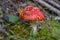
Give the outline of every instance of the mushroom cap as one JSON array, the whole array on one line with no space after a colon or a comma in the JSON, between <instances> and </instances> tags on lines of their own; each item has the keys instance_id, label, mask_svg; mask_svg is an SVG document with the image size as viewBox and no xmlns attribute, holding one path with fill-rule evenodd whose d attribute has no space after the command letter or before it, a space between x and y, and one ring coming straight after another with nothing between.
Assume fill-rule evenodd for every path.
<instances>
[{"instance_id":1,"label":"mushroom cap","mask_svg":"<svg viewBox=\"0 0 60 40\"><path fill-rule=\"evenodd\" d=\"M19 19L25 20L29 20L34 21L32 20L37 21L41 21L45 19L45 18L42 11L38 8L34 6L29 6L25 8L21 13L19 17L21 18Z\"/></svg>"}]
</instances>

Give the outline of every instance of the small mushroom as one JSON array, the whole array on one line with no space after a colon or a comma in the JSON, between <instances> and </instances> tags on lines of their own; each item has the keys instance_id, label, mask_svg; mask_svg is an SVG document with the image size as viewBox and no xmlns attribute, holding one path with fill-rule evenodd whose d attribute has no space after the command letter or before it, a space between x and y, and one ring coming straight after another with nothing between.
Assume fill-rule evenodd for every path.
<instances>
[{"instance_id":1,"label":"small mushroom","mask_svg":"<svg viewBox=\"0 0 60 40\"><path fill-rule=\"evenodd\" d=\"M31 26L33 29L33 33L34 35L37 31L37 25L35 24L37 20L38 21L44 21L45 19L45 18L42 11L38 8L34 6L27 6L21 13L19 17L20 17L21 20L31 21L30 24L31 22Z\"/></svg>"}]
</instances>

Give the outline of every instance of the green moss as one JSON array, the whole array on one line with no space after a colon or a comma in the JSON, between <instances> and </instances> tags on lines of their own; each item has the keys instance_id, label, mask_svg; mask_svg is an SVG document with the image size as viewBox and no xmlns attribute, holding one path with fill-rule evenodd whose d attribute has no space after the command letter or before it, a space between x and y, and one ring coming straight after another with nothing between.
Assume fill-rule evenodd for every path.
<instances>
[{"instance_id":1,"label":"green moss","mask_svg":"<svg viewBox=\"0 0 60 40\"><path fill-rule=\"evenodd\" d=\"M32 40L46 40L44 39L49 40L56 40L54 38L58 39L60 39L60 35L59 37L60 31L60 26L58 22L50 21L50 26L46 26L48 25L48 21L46 21L46 25L42 27L41 25L39 28L37 29L39 29L37 33L36 37L33 36L31 32L32 32L32 28L31 28L27 25L20 23L18 23L14 26L8 28L13 31L15 36L16 35L18 34L19 37L20 35L19 39L16 37L17 39L20 40L20 39L23 40L29 40L27 39ZM14 38L15 38L14 36L13 39ZM51 37L55 37L53 38ZM10 33L10 35L11 35L11 34Z\"/></svg>"}]
</instances>

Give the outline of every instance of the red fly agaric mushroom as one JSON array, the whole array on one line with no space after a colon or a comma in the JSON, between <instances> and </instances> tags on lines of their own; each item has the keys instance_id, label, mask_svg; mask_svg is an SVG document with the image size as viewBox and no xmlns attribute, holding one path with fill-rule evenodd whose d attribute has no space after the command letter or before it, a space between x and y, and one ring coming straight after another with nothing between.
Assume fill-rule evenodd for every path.
<instances>
[{"instance_id":1,"label":"red fly agaric mushroom","mask_svg":"<svg viewBox=\"0 0 60 40\"><path fill-rule=\"evenodd\" d=\"M33 30L34 34L37 30L37 25L34 23L37 21L43 21L45 18L42 11L38 8L34 6L30 6L26 7L21 13L20 16L19 16L21 20L25 20L32 21L31 24L32 27L34 31Z\"/></svg>"}]
</instances>

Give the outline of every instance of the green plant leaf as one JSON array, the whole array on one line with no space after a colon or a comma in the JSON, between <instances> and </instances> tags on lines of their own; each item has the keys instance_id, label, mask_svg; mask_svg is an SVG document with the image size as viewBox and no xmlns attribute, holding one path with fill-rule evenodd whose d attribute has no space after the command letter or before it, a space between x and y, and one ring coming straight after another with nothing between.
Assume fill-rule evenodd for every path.
<instances>
[{"instance_id":1,"label":"green plant leaf","mask_svg":"<svg viewBox=\"0 0 60 40\"><path fill-rule=\"evenodd\" d=\"M9 22L14 22L18 21L19 18L18 17L11 14L10 14L6 16L10 17L9 18Z\"/></svg>"},{"instance_id":2,"label":"green plant leaf","mask_svg":"<svg viewBox=\"0 0 60 40\"><path fill-rule=\"evenodd\" d=\"M3 12L1 8L0 9L0 14L4 13Z\"/></svg>"}]
</instances>

